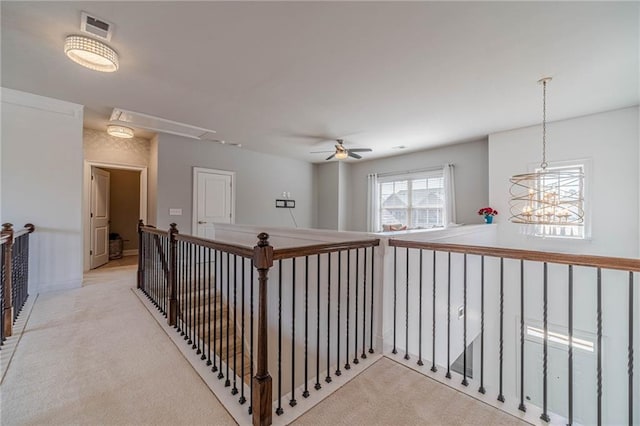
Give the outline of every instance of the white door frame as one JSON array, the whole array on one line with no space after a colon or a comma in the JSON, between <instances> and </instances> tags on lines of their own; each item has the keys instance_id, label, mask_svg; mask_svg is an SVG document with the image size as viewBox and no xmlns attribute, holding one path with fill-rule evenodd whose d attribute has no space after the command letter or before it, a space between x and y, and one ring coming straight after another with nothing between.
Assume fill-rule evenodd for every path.
<instances>
[{"instance_id":1,"label":"white door frame","mask_svg":"<svg viewBox=\"0 0 640 426\"><path fill-rule=\"evenodd\" d=\"M197 167L193 167L192 186L193 191L192 202L192 234L195 235L195 231L197 228L197 198L198 200L197 191L197 174L201 172L224 175L230 176L231 180L231 224L235 224L235 203L236 197L235 172Z\"/></svg>"},{"instance_id":2,"label":"white door frame","mask_svg":"<svg viewBox=\"0 0 640 426\"><path fill-rule=\"evenodd\" d=\"M146 224L147 220L147 205L148 175L146 166L138 166L114 163L108 163L84 160L83 179L83 205L82 209L83 227L83 271L86 272L90 270L90 257L89 252L91 248L90 216L91 206L91 168L96 167L112 169L131 170L140 172L140 217Z\"/></svg>"}]
</instances>

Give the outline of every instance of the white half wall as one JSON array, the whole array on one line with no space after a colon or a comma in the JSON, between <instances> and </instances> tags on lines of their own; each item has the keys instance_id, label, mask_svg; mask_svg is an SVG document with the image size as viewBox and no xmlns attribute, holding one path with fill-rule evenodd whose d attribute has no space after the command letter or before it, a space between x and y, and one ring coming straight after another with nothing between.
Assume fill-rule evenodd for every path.
<instances>
[{"instance_id":1,"label":"white half wall","mask_svg":"<svg viewBox=\"0 0 640 426\"><path fill-rule=\"evenodd\" d=\"M80 287L82 282L82 225L81 221L82 201L82 132L83 106L14 90L2 88L2 196L2 217L4 221L13 223L16 230L29 221L36 226L36 232L31 235L30 252L30 287L32 292Z\"/></svg>"}]
</instances>

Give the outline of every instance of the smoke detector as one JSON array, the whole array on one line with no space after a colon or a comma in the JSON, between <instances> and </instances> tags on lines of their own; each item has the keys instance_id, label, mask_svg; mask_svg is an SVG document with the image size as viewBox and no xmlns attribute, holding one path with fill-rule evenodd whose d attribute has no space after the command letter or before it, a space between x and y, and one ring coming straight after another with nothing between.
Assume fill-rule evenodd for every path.
<instances>
[{"instance_id":1,"label":"smoke detector","mask_svg":"<svg viewBox=\"0 0 640 426\"><path fill-rule=\"evenodd\" d=\"M113 24L105 20L91 15L86 12L81 12L81 23L80 28L82 32L93 36L103 40L110 41L111 39L113 28Z\"/></svg>"}]
</instances>

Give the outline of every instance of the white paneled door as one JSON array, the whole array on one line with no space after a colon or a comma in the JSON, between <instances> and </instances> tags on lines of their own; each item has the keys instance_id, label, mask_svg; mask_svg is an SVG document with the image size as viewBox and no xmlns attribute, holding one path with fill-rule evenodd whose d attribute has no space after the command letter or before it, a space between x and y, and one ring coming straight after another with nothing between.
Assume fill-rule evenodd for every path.
<instances>
[{"instance_id":1,"label":"white paneled door","mask_svg":"<svg viewBox=\"0 0 640 426\"><path fill-rule=\"evenodd\" d=\"M109 208L110 186L110 173L102 169L96 167L92 167L91 172L91 204L90 219L91 245L90 254L91 270L107 263L109 259Z\"/></svg>"},{"instance_id":2,"label":"white paneled door","mask_svg":"<svg viewBox=\"0 0 640 426\"><path fill-rule=\"evenodd\" d=\"M234 198L233 187L234 173L230 172L199 168L194 168L194 204L193 208L194 216L194 222L193 226L194 234L200 237L214 239L214 223L234 223Z\"/></svg>"}]
</instances>

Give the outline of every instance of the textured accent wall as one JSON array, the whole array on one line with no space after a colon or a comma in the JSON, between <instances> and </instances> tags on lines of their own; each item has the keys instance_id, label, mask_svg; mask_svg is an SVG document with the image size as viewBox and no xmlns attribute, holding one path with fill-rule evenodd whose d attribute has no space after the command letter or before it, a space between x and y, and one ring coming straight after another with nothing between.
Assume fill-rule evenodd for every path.
<instances>
[{"instance_id":1,"label":"textured accent wall","mask_svg":"<svg viewBox=\"0 0 640 426\"><path fill-rule=\"evenodd\" d=\"M150 162L150 141L147 139L136 137L129 139L118 138L108 135L105 131L83 128L83 139L84 159L88 161L92 161L108 163L141 166L149 167Z\"/></svg>"}]
</instances>

